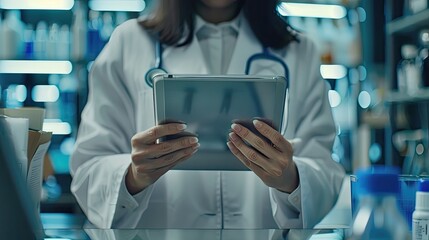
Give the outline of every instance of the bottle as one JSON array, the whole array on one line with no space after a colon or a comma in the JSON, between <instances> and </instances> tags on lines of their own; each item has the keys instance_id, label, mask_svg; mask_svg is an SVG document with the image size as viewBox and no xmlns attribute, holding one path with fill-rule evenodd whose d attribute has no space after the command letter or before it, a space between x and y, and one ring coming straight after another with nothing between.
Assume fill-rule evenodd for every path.
<instances>
[{"instance_id":1,"label":"bottle","mask_svg":"<svg viewBox=\"0 0 429 240\"><path fill-rule=\"evenodd\" d=\"M128 20L128 17L126 12L118 12L117 11L116 16L115 26L117 26L121 24L127 20Z\"/></svg>"},{"instance_id":2,"label":"bottle","mask_svg":"<svg viewBox=\"0 0 429 240\"><path fill-rule=\"evenodd\" d=\"M429 233L428 229L429 225L429 180L421 180L419 183L417 192L416 193L416 197L415 210L412 216L412 240L429 240Z\"/></svg>"},{"instance_id":3,"label":"bottle","mask_svg":"<svg viewBox=\"0 0 429 240\"><path fill-rule=\"evenodd\" d=\"M358 209L354 217L351 230L351 239L355 239L364 240L369 239L388 240L406 240L411 238L406 220L399 210L397 203L397 198L399 191L399 168L395 167L381 166L373 166L357 172L357 189L359 198Z\"/></svg>"},{"instance_id":4,"label":"bottle","mask_svg":"<svg viewBox=\"0 0 429 240\"><path fill-rule=\"evenodd\" d=\"M88 29L87 38L88 39L87 43L87 47L88 49L87 54L88 60L93 60L96 58L100 51L101 47L103 44L102 42L100 33L101 25L100 13L97 11L92 11L92 9L89 13Z\"/></svg>"},{"instance_id":5,"label":"bottle","mask_svg":"<svg viewBox=\"0 0 429 240\"><path fill-rule=\"evenodd\" d=\"M24 32L24 45L25 43L24 52L24 58L29 60L34 58L34 46L35 34L32 25L28 24Z\"/></svg>"},{"instance_id":6,"label":"bottle","mask_svg":"<svg viewBox=\"0 0 429 240\"><path fill-rule=\"evenodd\" d=\"M52 60L57 60L58 58L58 54L57 47L59 39L59 28L58 24L54 23L55 24L52 24L49 30L48 37L46 44L46 54L47 59Z\"/></svg>"},{"instance_id":7,"label":"bottle","mask_svg":"<svg viewBox=\"0 0 429 240\"><path fill-rule=\"evenodd\" d=\"M402 59L399 63L397 68L398 80L398 91L407 93L411 95L415 94L421 87L420 71L418 66L416 62L417 58L417 50L416 46L407 44L402 46L401 49Z\"/></svg>"},{"instance_id":8,"label":"bottle","mask_svg":"<svg viewBox=\"0 0 429 240\"><path fill-rule=\"evenodd\" d=\"M80 61L85 59L87 48L87 27L86 20L87 18L86 13L87 11L81 1L76 1L73 12L73 24L71 28L73 37L72 36L73 42L71 54L72 59L76 61Z\"/></svg>"},{"instance_id":9,"label":"bottle","mask_svg":"<svg viewBox=\"0 0 429 240\"><path fill-rule=\"evenodd\" d=\"M38 60L42 60L46 59L46 47L48 36L47 24L43 21L37 23L35 34L34 49L34 58Z\"/></svg>"},{"instance_id":10,"label":"bottle","mask_svg":"<svg viewBox=\"0 0 429 240\"><path fill-rule=\"evenodd\" d=\"M102 39L103 43L107 43L110 37L114 30L115 26L114 25L112 13L106 12L102 15L103 22L100 34Z\"/></svg>"},{"instance_id":11,"label":"bottle","mask_svg":"<svg viewBox=\"0 0 429 240\"><path fill-rule=\"evenodd\" d=\"M69 60L70 58L70 31L68 25L62 25L60 29L58 42L57 47L57 55L58 59L63 60Z\"/></svg>"},{"instance_id":12,"label":"bottle","mask_svg":"<svg viewBox=\"0 0 429 240\"><path fill-rule=\"evenodd\" d=\"M11 11L6 13L6 17L0 27L0 34L2 41L0 48L0 59L18 59L22 56L23 34L19 19L16 19L20 16L18 11Z\"/></svg>"},{"instance_id":13,"label":"bottle","mask_svg":"<svg viewBox=\"0 0 429 240\"><path fill-rule=\"evenodd\" d=\"M419 52L419 64L421 73L422 85L425 87L429 87L429 29L425 29L420 32L420 40L421 48Z\"/></svg>"},{"instance_id":14,"label":"bottle","mask_svg":"<svg viewBox=\"0 0 429 240\"><path fill-rule=\"evenodd\" d=\"M424 175L429 175L429 164L427 160L427 157L426 148L424 144L424 140L425 139L421 138L420 139L416 139L414 144L414 148L409 150L415 151L412 155L411 166L411 174L419 176Z\"/></svg>"}]
</instances>

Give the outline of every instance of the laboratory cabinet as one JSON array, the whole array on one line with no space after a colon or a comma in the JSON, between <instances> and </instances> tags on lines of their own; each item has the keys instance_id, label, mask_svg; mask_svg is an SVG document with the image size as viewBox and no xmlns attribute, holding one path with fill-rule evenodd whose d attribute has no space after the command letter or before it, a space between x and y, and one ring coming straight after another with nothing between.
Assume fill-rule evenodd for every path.
<instances>
[{"instance_id":1,"label":"laboratory cabinet","mask_svg":"<svg viewBox=\"0 0 429 240\"><path fill-rule=\"evenodd\" d=\"M428 135L429 91L428 61L427 52L429 37L429 6L416 8L410 2L421 2L425 6L425 1L407 1L387 0L385 4L386 14L386 63L385 67L386 75L386 94L385 103L389 111L389 123L385 128L385 147L386 164L401 166L404 174L421 175L429 175ZM405 66L403 62L415 56L416 62Z\"/></svg>"}]
</instances>

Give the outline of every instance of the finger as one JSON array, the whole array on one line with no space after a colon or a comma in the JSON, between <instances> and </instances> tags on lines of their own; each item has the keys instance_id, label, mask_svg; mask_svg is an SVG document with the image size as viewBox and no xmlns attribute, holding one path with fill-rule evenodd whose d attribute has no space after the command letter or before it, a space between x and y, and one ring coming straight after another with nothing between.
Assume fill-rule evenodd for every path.
<instances>
[{"instance_id":1,"label":"finger","mask_svg":"<svg viewBox=\"0 0 429 240\"><path fill-rule=\"evenodd\" d=\"M156 169L151 173L149 174L151 178L153 178L157 179L163 175L171 169L175 167L177 165L183 162L191 157L196 151L194 151L194 152L188 155L183 157L172 163L163 167Z\"/></svg>"},{"instance_id":2,"label":"finger","mask_svg":"<svg viewBox=\"0 0 429 240\"><path fill-rule=\"evenodd\" d=\"M198 142L198 138L194 137L183 137L181 138L172 140L164 142L162 142L158 144L149 145L145 150L148 158L159 158L159 157L179 150L197 145L199 146Z\"/></svg>"},{"instance_id":3,"label":"finger","mask_svg":"<svg viewBox=\"0 0 429 240\"><path fill-rule=\"evenodd\" d=\"M238 135L260 152L269 158L278 158L280 154L278 150L273 147L267 142L261 138L245 127L239 124L233 123L231 126L232 130Z\"/></svg>"},{"instance_id":4,"label":"finger","mask_svg":"<svg viewBox=\"0 0 429 240\"><path fill-rule=\"evenodd\" d=\"M264 169L268 173L273 175L280 176L282 172L281 168L278 167L277 168L275 164L271 163L269 159L259 153L254 149L246 145L242 139L236 134L231 132L230 137L232 143L245 157L247 159L251 162L259 166Z\"/></svg>"},{"instance_id":5,"label":"finger","mask_svg":"<svg viewBox=\"0 0 429 240\"><path fill-rule=\"evenodd\" d=\"M153 144L157 141L156 140L162 137L179 133L186 129L186 124L178 123L170 123L168 124L158 125L151 128L147 130L137 134L133 137L131 141L133 146L136 146L142 144Z\"/></svg>"},{"instance_id":6,"label":"finger","mask_svg":"<svg viewBox=\"0 0 429 240\"><path fill-rule=\"evenodd\" d=\"M249 168L251 163L250 162L240 151L231 141L228 141L227 144L231 152L235 156L246 166Z\"/></svg>"},{"instance_id":7,"label":"finger","mask_svg":"<svg viewBox=\"0 0 429 240\"><path fill-rule=\"evenodd\" d=\"M152 150L149 150L146 149L142 151L135 153L132 154L132 162L136 165L140 165L145 167L142 168L149 169L155 169L167 165L181 157L181 155L185 155L193 152L193 151L198 149L200 145L197 143L190 145L186 148L182 149L162 155L158 154L158 156L154 156L154 154L148 154L147 152ZM152 147L156 145L154 145L149 146ZM148 157L151 156L152 155L152 157Z\"/></svg>"},{"instance_id":8,"label":"finger","mask_svg":"<svg viewBox=\"0 0 429 240\"><path fill-rule=\"evenodd\" d=\"M246 158L239 150L230 140L229 142L228 140L227 145L232 153L247 167L251 170L262 179L263 178L268 174L265 170L258 165L253 163Z\"/></svg>"},{"instance_id":9,"label":"finger","mask_svg":"<svg viewBox=\"0 0 429 240\"><path fill-rule=\"evenodd\" d=\"M262 121L258 120L254 120L253 123L255 127L262 135L266 137L275 145L278 150L284 153L289 152L290 152L292 147L291 145L279 132Z\"/></svg>"},{"instance_id":10,"label":"finger","mask_svg":"<svg viewBox=\"0 0 429 240\"><path fill-rule=\"evenodd\" d=\"M196 146L194 147L190 147L170 153L158 158L155 160L153 161L158 163L161 162L165 162L168 164L173 163L186 156L194 154L198 149L198 147Z\"/></svg>"},{"instance_id":11,"label":"finger","mask_svg":"<svg viewBox=\"0 0 429 240\"><path fill-rule=\"evenodd\" d=\"M178 164L188 159L193 155L191 154L189 155L184 157L180 159L175 162L169 164L159 168L151 170L149 173L145 173L149 176L149 178L156 180L158 179L167 172Z\"/></svg>"}]
</instances>

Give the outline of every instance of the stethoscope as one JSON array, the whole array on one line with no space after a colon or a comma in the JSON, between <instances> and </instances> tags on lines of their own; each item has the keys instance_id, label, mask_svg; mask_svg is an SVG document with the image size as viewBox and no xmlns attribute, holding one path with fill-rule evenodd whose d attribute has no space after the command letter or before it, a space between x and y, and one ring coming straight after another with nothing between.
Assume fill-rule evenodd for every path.
<instances>
[{"instance_id":1,"label":"stethoscope","mask_svg":"<svg viewBox=\"0 0 429 240\"><path fill-rule=\"evenodd\" d=\"M259 60L269 60L275 62L279 64L283 67L284 71L284 76L286 80L287 85L285 105L285 111L286 117L288 114L289 92L290 83L289 82L289 69L286 63L280 58L270 52L266 46L262 46L262 52L254 54L255 55L250 56L246 62L245 71L245 75L249 75L252 63ZM160 41L156 41L155 46L155 67L150 69L145 76L145 81L149 87L153 88L153 80L155 75L162 74L167 74L163 67L163 61L162 57L163 53L163 47ZM287 123L287 116L284 120L284 124L281 132L283 136L286 129Z\"/></svg>"}]
</instances>

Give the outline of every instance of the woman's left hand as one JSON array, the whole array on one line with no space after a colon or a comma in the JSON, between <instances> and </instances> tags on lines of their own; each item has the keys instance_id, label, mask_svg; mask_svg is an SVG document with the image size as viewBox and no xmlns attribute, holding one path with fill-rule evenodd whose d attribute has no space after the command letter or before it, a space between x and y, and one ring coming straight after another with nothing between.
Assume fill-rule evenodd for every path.
<instances>
[{"instance_id":1,"label":"woman's left hand","mask_svg":"<svg viewBox=\"0 0 429 240\"><path fill-rule=\"evenodd\" d=\"M227 144L232 153L244 164L251 170L268 186L287 193L293 192L299 186L299 178L297 169L293 159L293 149L291 143L284 138L281 134L264 122L259 120L254 120L253 123L257 131L258 131L273 143L268 143L246 128L242 125L234 123L231 127L232 131L229 135L229 140Z\"/></svg>"}]
</instances>

